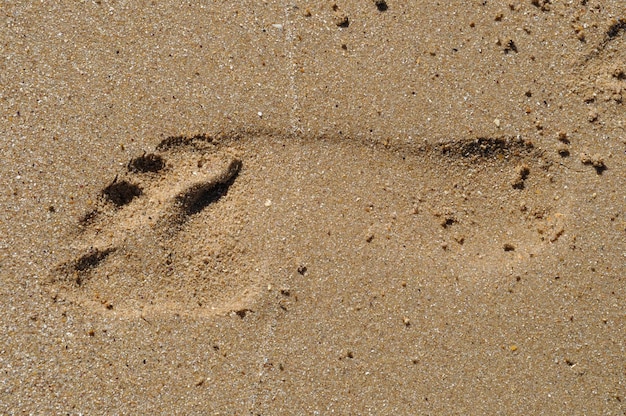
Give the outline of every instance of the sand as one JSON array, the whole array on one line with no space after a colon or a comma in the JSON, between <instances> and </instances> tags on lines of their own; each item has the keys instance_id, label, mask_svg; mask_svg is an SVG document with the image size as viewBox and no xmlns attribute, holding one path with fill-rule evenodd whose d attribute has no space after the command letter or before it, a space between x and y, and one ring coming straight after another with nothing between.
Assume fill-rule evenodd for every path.
<instances>
[{"instance_id":1,"label":"sand","mask_svg":"<svg viewBox=\"0 0 626 416\"><path fill-rule=\"evenodd\" d=\"M626 17L622 1L400 2L349 1L294 3L244 1L195 4L104 1L2 4L0 127L3 160L0 229L0 414L626 414L626 181Z\"/></svg>"}]
</instances>

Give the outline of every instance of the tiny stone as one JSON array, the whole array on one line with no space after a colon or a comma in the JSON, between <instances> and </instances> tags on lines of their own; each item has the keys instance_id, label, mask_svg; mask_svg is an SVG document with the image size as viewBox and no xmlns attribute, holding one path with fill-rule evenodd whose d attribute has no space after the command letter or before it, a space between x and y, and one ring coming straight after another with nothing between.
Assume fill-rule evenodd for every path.
<instances>
[{"instance_id":1,"label":"tiny stone","mask_svg":"<svg viewBox=\"0 0 626 416\"><path fill-rule=\"evenodd\" d=\"M512 39L507 39L507 40L505 43L504 53L507 54L511 52L513 52L518 53L518 49L516 44L515 43Z\"/></svg>"},{"instance_id":2,"label":"tiny stone","mask_svg":"<svg viewBox=\"0 0 626 416\"><path fill-rule=\"evenodd\" d=\"M591 165L596 171L600 175L607 169L606 165L603 159L599 154L589 155L586 153L581 153L580 158L581 163L585 165Z\"/></svg>"},{"instance_id":3,"label":"tiny stone","mask_svg":"<svg viewBox=\"0 0 626 416\"><path fill-rule=\"evenodd\" d=\"M530 169L528 165L524 163L524 164L519 165L516 169L517 174L519 175L521 179L527 179L529 175L530 171Z\"/></svg>"},{"instance_id":4,"label":"tiny stone","mask_svg":"<svg viewBox=\"0 0 626 416\"><path fill-rule=\"evenodd\" d=\"M338 27L345 28L349 27L349 19L347 15L343 12L341 11L337 5L338 4L333 4L332 8L334 12L334 22Z\"/></svg>"},{"instance_id":5,"label":"tiny stone","mask_svg":"<svg viewBox=\"0 0 626 416\"><path fill-rule=\"evenodd\" d=\"M387 10L388 8L388 6L385 0L375 0L374 2L377 8L380 12L383 12Z\"/></svg>"},{"instance_id":6,"label":"tiny stone","mask_svg":"<svg viewBox=\"0 0 626 416\"><path fill-rule=\"evenodd\" d=\"M558 154L562 157L567 157L570 155L570 151L569 150L565 144L563 144L557 148L557 150Z\"/></svg>"},{"instance_id":7,"label":"tiny stone","mask_svg":"<svg viewBox=\"0 0 626 416\"><path fill-rule=\"evenodd\" d=\"M590 122L594 122L598 120L598 112L594 110L589 111L588 120Z\"/></svg>"},{"instance_id":8,"label":"tiny stone","mask_svg":"<svg viewBox=\"0 0 626 416\"><path fill-rule=\"evenodd\" d=\"M338 27L345 28L349 27L349 20L348 16L342 15L339 16L338 15L335 21L335 22Z\"/></svg>"},{"instance_id":9,"label":"tiny stone","mask_svg":"<svg viewBox=\"0 0 626 416\"><path fill-rule=\"evenodd\" d=\"M527 179L530 173L530 167L525 163L520 165L516 169L516 175L512 183L512 187L515 189L524 189L525 185L524 181Z\"/></svg>"}]
</instances>

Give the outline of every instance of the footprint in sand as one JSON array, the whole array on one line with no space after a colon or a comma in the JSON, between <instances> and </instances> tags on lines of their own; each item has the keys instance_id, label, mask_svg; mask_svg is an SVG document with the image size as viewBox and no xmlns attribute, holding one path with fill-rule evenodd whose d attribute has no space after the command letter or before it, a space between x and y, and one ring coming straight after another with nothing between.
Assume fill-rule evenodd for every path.
<instances>
[{"instance_id":1,"label":"footprint in sand","mask_svg":"<svg viewBox=\"0 0 626 416\"><path fill-rule=\"evenodd\" d=\"M69 238L68 259L53 269L47 283L55 300L76 303L92 310L129 316L164 312L203 317L235 312L241 317L259 308L260 299L281 304L297 301L331 302L340 294L356 299L401 282L443 284L451 275L485 277L523 275L530 261L543 261L539 254L567 245L567 200L554 201L553 192L561 186L553 173L546 175L551 166L531 144L519 138L480 138L419 146L384 146L335 138L297 138L266 134L244 133L217 137L169 138L158 145L155 151L130 160L126 169L103 188L94 207L80 221L79 231Z\"/></svg>"},{"instance_id":2,"label":"footprint in sand","mask_svg":"<svg viewBox=\"0 0 626 416\"><path fill-rule=\"evenodd\" d=\"M192 138L170 138L162 142L154 153L145 154L129 161L127 169L102 190L94 207L80 221L80 234L72 248L76 256L55 268L49 280L57 295L82 304L100 305L108 309L116 308L126 313L148 309L175 310L189 308L182 299L198 307L203 305L204 297L194 291L203 287L189 275L181 279L174 264L186 250L192 251L193 240L180 243L177 238L185 232L187 223L222 199L236 180L242 166L240 158L224 151L216 151L205 135ZM221 225L221 233L226 234L215 239L214 243L223 246L234 245L228 241L229 225ZM220 303L215 297L212 301L214 307Z\"/></svg>"}]
</instances>

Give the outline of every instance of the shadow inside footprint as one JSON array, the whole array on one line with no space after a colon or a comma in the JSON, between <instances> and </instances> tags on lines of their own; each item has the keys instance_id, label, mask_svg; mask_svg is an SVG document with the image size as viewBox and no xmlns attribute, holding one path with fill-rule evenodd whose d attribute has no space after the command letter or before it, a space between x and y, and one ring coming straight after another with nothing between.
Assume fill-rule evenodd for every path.
<instances>
[{"instance_id":1,"label":"shadow inside footprint","mask_svg":"<svg viewBox=\"0 0 626 416\"><path fill-rule=\"evenodd\" d=\"M102 193L106 199L110 201L115 205L119 207L129 204L134 198L139 196L142 194L142 190L139 186L124 180L118 182L117 178L109 185L103 189Z\"/></svg>"},{"instance_id":2,"label":"shadow inside footprint","mask_svg":"<svg viewBox=\"0 0 626 416\"><path fill-rule=\"evenodd\" d=\"M603 42L603 47L607 43L615 38L622 32L626 33L626 19L619 19L611 25L607 30L605 34L605 38Z\"/></svg>"},{"instance_id":3,"label":"shadow inside footprint","mask_svg":"<svg viewBox=\"0 0 626 416\"><path fill-rule=\"evenodd\" d=\"M151 154L145 154L139 157L133 159L129 162L128 167L128 171L135 173L145 173L150 172L155 173L160 171L165 167L165 163L162 157L158 155L150 153Z\"/></svg>"},{"instance_id":4,"label":"shadow inside footprint","mask_svg":"<svg viewBox=\"0 0 626 416\"><path fill-rule=\"evenodd\" d=\"M229 188L234 182L241 168L242 162L237 159L233 159L225 172L216 178L210 181L196 184L187 189L176 198L177 204L180 207L182 215L187 216L195 214L201 211L207 206L217 201L226 194Z\"/></svg>"},{"instance_id":5,"label":"shadow inside footprint","mask_svg":"<svg viewBox=\"0 0 626 416\"><path fill-rule=\"evenodd\" d=\"M95 267L99 265L107 256L116 250L113 248L108 248L103 250L93 249L88 253L82 256L74 263L73 268L79 272L86 271Z\"/></svg>"},{"instance_id":6,"label":"shadow inside footprint","mask_svg":"<svg viewBox=\"0 0 626 416\"><path fill-rule=\"evenodd\" d=\"M89 272L98 266L111 254L116 251L116 248L109 247L105 249L96 249L92 248L85 254L74 261L63 263L56 268L56 275L64 277L60 279L56 277L51 279L51 282L68 281L74 282L76 286L81 286Z\"/></svg>"}]
</instances>

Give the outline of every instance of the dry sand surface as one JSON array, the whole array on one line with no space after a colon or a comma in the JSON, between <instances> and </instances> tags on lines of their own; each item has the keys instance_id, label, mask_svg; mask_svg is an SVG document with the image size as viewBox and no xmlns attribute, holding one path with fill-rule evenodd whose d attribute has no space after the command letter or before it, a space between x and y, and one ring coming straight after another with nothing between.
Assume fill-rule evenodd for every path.
<instances>
[{"instance_id":1,"label":"dry sand surface","mask_svg":"<svg viewBox=\"0 0 626 416\"><path fill-rule=\"evenodd\" d=\"M626 8L621 0L326 1L314 2L245 1L192 3L96 0L0 3L0 131L2 192L0 198L0 414L504 414L626 415Z\"/></svg>"}]
</instances>

